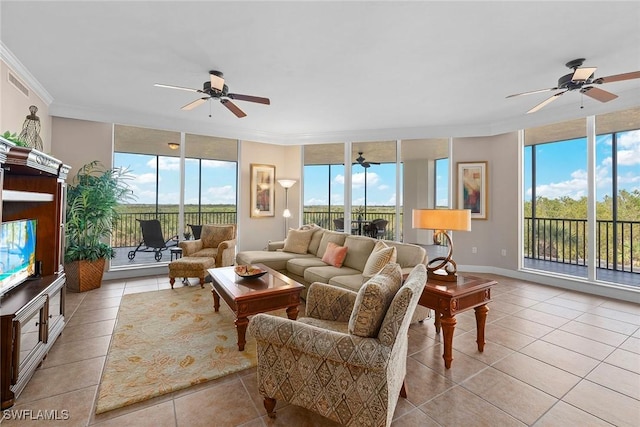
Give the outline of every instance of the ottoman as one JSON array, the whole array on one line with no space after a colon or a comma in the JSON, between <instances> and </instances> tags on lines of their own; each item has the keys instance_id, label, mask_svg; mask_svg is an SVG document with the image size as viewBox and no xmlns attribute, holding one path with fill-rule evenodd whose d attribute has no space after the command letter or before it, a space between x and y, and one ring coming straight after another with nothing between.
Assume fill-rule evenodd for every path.
<instances>
[{"instance_id":1,"label":"ottoman","mask_svg":"<svg viewBox=\"0 0 640 427\"><path fill-rule=\"evenodd\" d=\"M215 268L215 259L207 257L184 257L169 263L169 275L171 288L173 289L176 277L199 277L201 287L204 288L205 276L209 268Z\"/></svg>"}]
</instances>

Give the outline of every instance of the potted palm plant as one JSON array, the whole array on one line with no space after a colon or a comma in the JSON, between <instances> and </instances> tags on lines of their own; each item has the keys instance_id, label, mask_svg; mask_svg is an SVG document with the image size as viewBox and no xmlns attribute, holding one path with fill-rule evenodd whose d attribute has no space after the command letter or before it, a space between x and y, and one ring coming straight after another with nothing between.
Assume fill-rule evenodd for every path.
<instances>
[{"instance_id":1,"label":"potted palm plant","mask_svg":"<svg viewBox=\"0 0 640 427\"><path fill-rule=\"evenodd\" d=\"M114 250L107 242L111 234L113 221L117 216L117 207L119 203L133 199L133 194L127 182L131 177L128 170L119 168L107 169L98 161L93 161L81 167L67 189L65 267L68 289L77 292L83 292L100 287L107 258L113 258Z\"/></svg>"}]
</instances>

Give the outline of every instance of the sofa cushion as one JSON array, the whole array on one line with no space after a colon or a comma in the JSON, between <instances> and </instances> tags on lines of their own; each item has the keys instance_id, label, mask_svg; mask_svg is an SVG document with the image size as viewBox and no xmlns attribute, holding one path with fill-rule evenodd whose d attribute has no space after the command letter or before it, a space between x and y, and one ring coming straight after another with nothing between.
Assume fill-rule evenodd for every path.
<instances>
[{"instance_id":1,"label":"sofa cushion","mask_svg":"<svg viewBox=\"0 0 640 427\"><path fill-rule=\"evenodd\" d=\"M308 253L315 255L317 255L321 240L325 230L321 227L317 227L314 231L311 238L308 248Z\"/></svg>"},{"instance_id":2,"label":"sofa cushion","mask_svg":"<svg viewBox=\"0 0 640 427\"><path fill-rule=\"evenodd\" d=\"M347 275L360 275L361 272L357 270L343 266L339 268L332 266L323 265L325 266L310 267L305 270L303 276L305 281L309 283L318 282L329 283L330 279L336 276Z\"/></svg>"},{"instance_id":3,"label":"sofa cushion","mask_svg":"<svg viewBox=\"0 0 640 427\"><path fill-rule=\"evenodd\" d=\"M337 232L328 230L325 230L322 236L316 255L321 259L323 255L329 242L335 243L343 247L347 234L341 232Z\"/></svg>"},{"instance_id":4,"label":"sofa cushion","mask_svg":"<svg viewBox=\"0 0 640 427\"><path fill-rule=\"evenodd\" d=\"M363 284L365 282L369 279L361 275L363 274L350 274L348 275L343 275L335 276L330 279L328 283L332 285L357 292L359 291Z\"/></svg>"},{"instance_id":5,"label":"sofa cushion","mask_svg":"<svg viewBox=\"0 0 640 427\"><path fill-rule=\"evenodd\" d=\"M396 247L397 253L397 263L403 268L410 267L412 268L418 264L426 264L427 260L426 250L419 246L412 244L384 240L388 246L392 246Z\"/></svg>"},{"instance_id":6,"label":"sofa cushion","mask_svg":"<svg viewBox=\"0 0 640 427\"><path fill-rule=\"evenodd\" d=\"M236 263L239 265L243 265L261 263L277 271L285 271L288 260L295 258L300 258L305 257L314 258L313 255L307 254L302 255L280 251L240 251L236 257Z\"/></svg>"},{"instance_id":7,"label":"sofa cushion","mask_svg":"<svg viewBox=\"0 0 640 427\"><path fill-rule=\"evenodd\" d=\"M341 267L347 254L348 247L344 246L340 246L332 242L329 242L322 258L323 262L329 265L332 265L336 267Z\"/></svg>"},{"instance_id":8,"label":"sofa cushion","mask_svg":"<svg viewBox=\"0 0 640 427\"><path fill-rule=\"evenodd\" d=\"M300 277L304 277L304 271L310 267L323 266L327 265L320 259L316 257L310 255L302 258L298 257L291 259L286 262L286 268L287 272Z\"/></svg>"},{"instance_id":9,"label":"sofa cushion","mask_svg":"<svg viewBox=\"0 0 640 427\"><path fill-rule=\"evenodd\" d=\"M283 251L288 252L299 254L306 254L308 249L309 244L312 236L315 229L311 228L302 230L290 229L285 240Z\"/></svg>"},{"instance_id":10,"label":"sofa cushion","mask_svg":"<svg viewBox=\"0 0 640 427\"><path fill-rule=\"evenodd\" d=\"M402 273L399 265L395 263L391 264L387 264L380 272L365 283L359 290L349 322L349 333L363 337L376 337L378 333L385 315L393 298L402 285Z\"/></svg>"},{"instance_id":11,"label":"sofa cushion","mask_svg":"<svg viewBox=\"0 0 640 427\"><path fill-rule=\"evenodd\" d=\"M369 237L361 236L354 236L348 235L345 240L344 245L349 248L344 262L344 266L352 268L362 272L364 269L366 262L374 247L376 240Z\"/></svg>"},{"instance_id":12,"label":"sofa cushion","mask_svg":"<svg viewBox=\"0 0 640 427\"><path fill-rule=\"evenodd\" d=\"M234 225L221 225L205 224L202 228L200 240L202 241L204 248L217 248L220 243L226 240L230 240L234 239Z\"/></svg>"},{"instance_id":13,"label":"sofa cushion","mask_svg":"<svg viewBox=\"0 0 640 427\"><path fill-rule=\"evenodd\" d=\"M364 268L362 274L366 278L371 278L380 271L389 263L396 263L397 251L395 247L386 245L383 241L379 240L375 244L373 249L367 260Z\"/></svg>"}]
</instances>

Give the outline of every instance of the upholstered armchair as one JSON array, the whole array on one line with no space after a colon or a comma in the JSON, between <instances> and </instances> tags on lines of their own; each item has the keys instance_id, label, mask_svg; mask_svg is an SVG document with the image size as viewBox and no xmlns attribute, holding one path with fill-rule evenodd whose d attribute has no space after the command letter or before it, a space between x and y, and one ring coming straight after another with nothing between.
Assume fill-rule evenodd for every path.
<instances>
[{"instance_id":1,"label":"upholstered armchair","mask_svg":"<svg viewBox=\"0 0 640 427\"><path fill-rule=\"evenodd\" d=\"M426 267L421 264L416 266L403 284L401 268L396 264L388 264L380 273L369 280L358 292L314 282L309 289L306 302L306 316L295 321L267 314L257 314L250 320L249 331L257 340L257 372L259 391L264 398L264 405L270 418L275 418L276 400L282 400L308 409L347 426L390 426L399 396L406 397L404 383L408 342L408 327L426 281Z\"/></svg>"},{"instance_id":2,"label":"upholstered armchair","mask_svg":"<svg viewBox=\"0 0 640 427\"><path fill-rule=\"evenodd\" d=\"M195 240L181 241L178 246L182 249L184 257L209 257L215 259L215 267L221 267L233 265L235 261L236 241L236 224L223 225L213 224L204 224L202 228L200 239Z\"/></svg>"}]
</instances>

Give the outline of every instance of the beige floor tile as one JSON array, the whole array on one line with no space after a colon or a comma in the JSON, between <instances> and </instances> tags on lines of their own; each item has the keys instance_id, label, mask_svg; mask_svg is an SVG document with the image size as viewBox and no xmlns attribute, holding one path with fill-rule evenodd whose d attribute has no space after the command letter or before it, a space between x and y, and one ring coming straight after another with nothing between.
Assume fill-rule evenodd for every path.
<instances>
[{"instance_id":1,"label":"beige floor tile","mask_svg":"<svg viewBox=\"0 0 640 427\"><path fill-rule=\"evenodd\" d=\"M147 292L154 291L158 291L159 289L158 285L156 284L146 284L148 285L144 285L132 287L127 286L124 290L124 295L131 294Z\"/></svg>"},{"instance_id":2,"label":"beige floor tile","mask_svg":"<svg viewBox=\"0 0 640 427\"><path fill-rule=\"evenodd\" d=\"M393 427L439 427L440 425L419 409L415 409L410 412L397 419L394 420L391 425Z\"/></svg>"},{"instance_id":3,"label":"beige floor tile","mask_svg":"<svg viewBox=\"0 0 640 427\"><path fill-rule=\"evenodd\" d=\"M523 296L511 293L502 294L494 297L492 297L492 302L498 301L505 302L519 306L525 307L529 307L540 302L533 299L527 298Z\"/></svg>"},{"instance_id":4,"label":"beige floor tile","mask_svg":"<svg viewBox=\"0 0 640 427\"><path fill-rule=\"evenodd\" d=\"M583 380L565 396L564 401L608 422L617 426L621 426L637 427L640 423L640 406L637 400L634 399L587 380Z\"/></svg>"},{"instance_id":5,"label":"beige floor tile","mask_svg":"<svg viewBox=\"0 0 640 427\"><path fill-rule=\"evenodd\" d=\"M408 399L400 397L397 402L396 405L393 416L393 420L396 420L401 417L415 410L416 410L416 406L409 401ZM414 390L414 392L420 392L415 390Z\"/></svg>"},{"instance_id":6,"label":"beige floor tile","mask_svg":"<svg viewBox=\"0 0 640 427\"><path fill-rule=\"evenodd\" d=\"M154 286L158 284L158 280L154 277L150 277L146 277L127 279L125 283L125 289L132 287L152 285L154 285Z\"/></svg>"},{"instance_id":7,"label":"beige floor tile","mask_svg":"<svg viewBox=\"0 0 640 427\"><path fill-rule=\"evenodd\" d=\"M124 289L124 285L116 287L109 287L105 288L105 287L90 291L86 293L86 301L94 299L99 299L117 297L122 297Z\"/></svg>"},{"instance_id":8,"label":"beige floor tile","mask_svg":"<svg viewBox=\"0 0 640 427\"><path fill-rule=\"evenodd\" d=\"M569 322L569 319L531 309L532 308L528 308L518 312L514 314L514 316L545 325L552 328L557 328Z\"/></svg>"},{"instance_id":9,"label":"beige floor tile","mask_svg":"<svg viewBox=\"0 0 640 427\"><path fill-rule=\"evenodd\" d=\"M604 297L589 294L581 292L567 290L557 297L562 299L569 300L579 302L584 304L590 307L594 307L599 306L603 304L609 300Z\"/></svg>"},{"instance_id":10,"label":"beige floor tile","mask_svg":"<svg viewBox=\"0 0 640 427\"><path fill-rule=\"evenodd\" d=\"M532 424L543 414L556 403L557 399L521 381L493 368L488 368L461 384L465 388L496 406L512 416L528 425Z\"/></svg>"},{"instance_id":11,"label":"beige floor tile","mask_svg":"<svg viewBox=\"0 0 640 427\"><path fill-rule=\"evenodd\" d=\"M578 301L571 299L567 299L565 294L555 297L545 301L547 303L561 307L569 309L574 310L585 312L591 310L596 307L603 302L600 299L597 304L591 304L587 302Z\"/></svg>"},{"instance_id":12,"label":"beige floor tile","mask_svg":"<svg viewBox=\"0 0 640 427\"><path fill-rule=\"evenodd\" d=\"M173 401L168 401L127 414L91 425L102 427L122 427L126 426L145 427L177 427Z\"/></svg>"},{"instance_id":13,"label":"beige floor tile","mask_svg":"<svg viewBox=\"0 0 640 427\"><path fill-rule=\"evenodd\" d=\"M455 337L453 344L453 348L463 353L488 365L492 364L514 352L514 350L503 346L492 341L489 336L485 335L485 344L483 352L478 352L477 336L475 330Z\"/></svg>"},{"instance_id":14,"label":"beige floor tile","mask_svg":"<svg viewBox=\"0 0 640 427\"><path fill-rule=\"evenodd\" d=\"M408 401L416 407L441 393L442 393L454 386L453 382L424 365L410 358L407 361L407 371L405 381Z\"/></svg>"},{"instance_id":15,"label":"beige floor tile","mask_svg":"<svg viewBox=\"0 0 640 427\"><path fill-rule=\"evenodd\" d=\"M640 316L640 304L627 301L623 301L619 300L609 299L601 304L602 307L611 309L623 312L632 313Z\"/></svg>"},{"instance_id":16,"label":"beige floor tile","mask_svg":"<svg viewBox=\"0 0 640 427\"><path fill-rule=\"evenodd\" d=\"M521 296L539 301L543 301L560 295L564 292L562 290L556 289L549 287L544 287L540 285L529 285L512 291L512 294Z\"/></svg>"},{"instance_id":17,"label":"beige floor tile","mask_svg":"<svg viewBox=\"0 0 640 427\"><path fill-rule=\"evenodd\" d=\"M620 321L590 313L585 313L574 320L587 324L623 334L627 335L632 334L638 330L638 326L626 322Z\"/></svg>"},{"instance_id":18,"label":"beige floor tile","mask_svg":"<svg viewBox=\"0 0 640 427\"><path fill-rule=\"evenodd\" d=\"M100 356L106 356L109 346L111 340L111 336L105 336L90 338L80 341L75 341L62 345L54 346L45 359L42 364L42 368L48 368L82 360L90 359Z\"/></svg>"},{"instance_id":19,"label":"beige floor tile","mask_svg":"<svg viewBox=\"0 0 640 427\"><path fill-rule=\"evenodd\" d=\"M597 360L563 348L553 344L542 341L537 341L520 350L519 352L578 376L583 377L589 373L599 363Z\"/></svg>"},{"instance_id":20,"label":"beige floor tile","mask_svg":"<svg viewBox=\"0 0 640 427\"><path fill-rule=\"evenodd\" d=\"M121 295L116 297L102 298L90 298L84 301L81 306L79 310L80 311L92 310L106 308L115 307L119 307L121 300Z\"/></svg>"},{"instance_id":21,"label":"beige floor tile","mask_svg":"<svg viewBox=\"0 0 640 427\"><path fill-rule=\"evenodd\" d=\"M633 337L629 337L624 343L620 345L620 348L637 354L640 354L640 339L638 338Z\"/></svg>"},{"instance_id":22,"label":"beige floor tile","mask_svg":"<svg viewBox=\"0 0 640 427\"><path fill-rule=\"evenodd\" d=\"M588 413L566 403L560 401L533 425L536 427L555 427L564 426L568 427L572 426L605 427L614 426Z\"/></svg>"},{"instance_id":23,"label":"beige floor tile","mask_svg":"<svg viewBox=\"0 0 640 427\"><path fill-rule=\"evenodd\" d=\"M113 307L109 308L99 309L94 310L78 311L73 315L67 324L67 327L84 325L90 323L102 321L107 320L116 319L118 310L118 307Z\"/></svg>"},{"instance_id":24,"label":"beige floor tile","mask_svg":"<svg viewBox=\"0 0 640 427\"><path fill-rule=\"evenodd\" d=\"M116 320L115 319L101 321L88 323L82 325L70 326L65 327L57 342L66 344L75 341L81 341L90 338L107 335L111 337Z\"/></svg>"},{"instance_id":25,"label":"beige floor tile","mask_svg":"<svg viewBox=\"0 0 640 427\"><path fill-rule=\"evenodd\" d=\"M105 357L96 357L96 358L79 361L49 368L38 368L20 396L18 402L20 404L42 399L54 395L66 393L85 388L99 384L100 379Z\"/></svg>"},{"instance_id":26,"label":"beige floor tile","mask_svg":"<svg viewBox=\"0 0 640 427\"><path fill-rule=\"evenodd\" d=\"M606 363L602 363L587 375L586 379L638 400L640 400L640 374L628 371L628 370Z\"/></svg>"},{"instance_id":27,"label":"beige floor tile","mask_svg":"<svg viewBox=\"0 0 640 427\"><path fill-rule=\"evenodd\" d=\"M419 409L442 426L461 426L472 425L475 427L495 427L524 426L525 424L498 408L460 386L456 386L455 388L420 406Z\"/></svg>"},{"instance_id":28,"label":"beige floor tile","mask_svg":"<svg viewBox=\"0 0 640 427\"><path fill-rule=\"evenodd\" d=\"M58 394L35 401L23 404L14 405L9 411L15 414L20 413L20 411L31 411L31 416L36 417L39 411L45 411L54 419L42 420L43 419L28 420L6 419L1 424L6 427L32 426L44 425L58 427L80 427L88 425L97 388L97 385L84 388L67 393Z\"/></svg>"},{"instance_id":29,"label":"beige floor tile","mask_svg":"<svg viewBox=\"0 0 640 427\"><path fill-rule=\"evenodd\" d=\"M636 373L640 375L640 357L635 353L626 350L620 349L616 349L610 356L605 359L605 362Z\"/></svg>"},{"instance_id":30,"label":"beige floor tile","mask_svg":"<svg viewBox=\"0 0 640 427\"><path fill-rule=\"evenodd\" d=\"M412 359L419 362L438 374L454 383L459 383L487 368L488 365L463 353L453 349L453 359L450 370L445 368L443 356L443 345L437 345L426 350L415 354L410 357L407 364L407 381L413 381L413 374L409 370L409 363ZM429 382L424 382L424 387L430 387ZM409 397L412 403L420 404Z\"/></svg>"},{"instance_id":31,"label":"beige floor tile","mask_svg":"<svg viewBox=\"0 0 640 427\"><path fill-rule=\"evenodd\" d=\"M507 316L491 324L510 329L522 334L537 338L539 338L554 330L554 328L522 318L514 316Z\"/></svg>"},{"instance_id":32,"label":"beige floor tile","mask_svg":"<svg viewBox=\"0 0 640 427\"><path fill-rule=\"evenodd\" d=\"M615 350L615 347L604 344L584 337L560 330L556 330L542 337L541 340L545 341L590 357L599 360L603 360Z\"/></svg>"},{"instance_id":33,"label":"beige floor tile","mask_svg":"<svg viewBox=\"0 0 640 427\"><path fill-rule=\"evenodd\" d=\"M486 340L496 343L513 350L518 350L536 340L534 337L522 334L511 329L509 329L493 324L489 325L486 325L485 332L485 336Z\"/></svg>"},{"instance_id":34,"label":"beige floor tile","mask_svg":"<svg viewBox=\"0 0 640 427\"><path fill-rule=\"evenodd\" d=\"M582 378L523 354L518 353L514 353L493 365L493 367L555 397L560 398L579 382Z\"/></svg>"},{"instance_id":35,"label":"beige floor tile","mask_svg":"<svg viewBox=\"0 0 640 427\"><path fill-rule=\"evenodd\" d=\"M493 299L488 305L489 309L506 314L513 314L522 310L526 308L521 305L514 304L503 300L497 299Z\"/></svg>"},{"instance_id":36,"label":"beige floor tile","mask_svg":"<svg viewBox=\"0 0 640 427\"><path fill-rule=\"evenodd\" d=\"M289 427L293 426L316 427L339 427L340 424L313 412L301 407L293 405L287 405L287 406L277 410L275 419L271 419L264 415L261 417L265 425L271 427ZM222 426L226 424L219 424Z\"/></svg>"},{"instance_id":37,"label":"beige floor tile","mask_svg":"<svg viewBox=\"0 0 640 427\"><path fill-rule=\"evenodd\" d=\"M640 314L631 313L605 307L597 307L589 311L590 313L604 317L632 324L636 326L640 326Z\"/></svg>"},{"instance_id":38,"label":"beige floor tile","mask_svg":"<svg viewBox=\"0 0 640 427\"><path fill-rule=\"evenodd\" d=\"M546 302L542 302L530 307L533 310L560 317L567 319L574 319L579 316L583 314L583 311L564 307Z\"/></svg>"},{"instance_id":39,"label":"beige floor tile","mask_svg":"<svg viewBox=\"0 0 640 427\"><path fill-rule=\"evenodd\" d=\"M615 332L595 326L578 321L571 321L560 327L559 329L567 332L587 338L612 346L616 347L623 343L627 337L627 335Z\"/></svg>"},{"instance_id":40,"label":"beige floor tile","mask_svg":"<svg viewBox=\"0 0 640 427\"><path fill-rule=\"evenodd\" d=\"M174 400L177 424L179 426L199 427L197 426L207 427L214 425L221 427L226 426L236 426L262 416L253 405L238 405L238 402L244 402L251 401L240 379L235 381L222 383L216 387L208 388ZM216 402L216 405L203 405L202 402Z\"/></svg>"}]
</instances>

